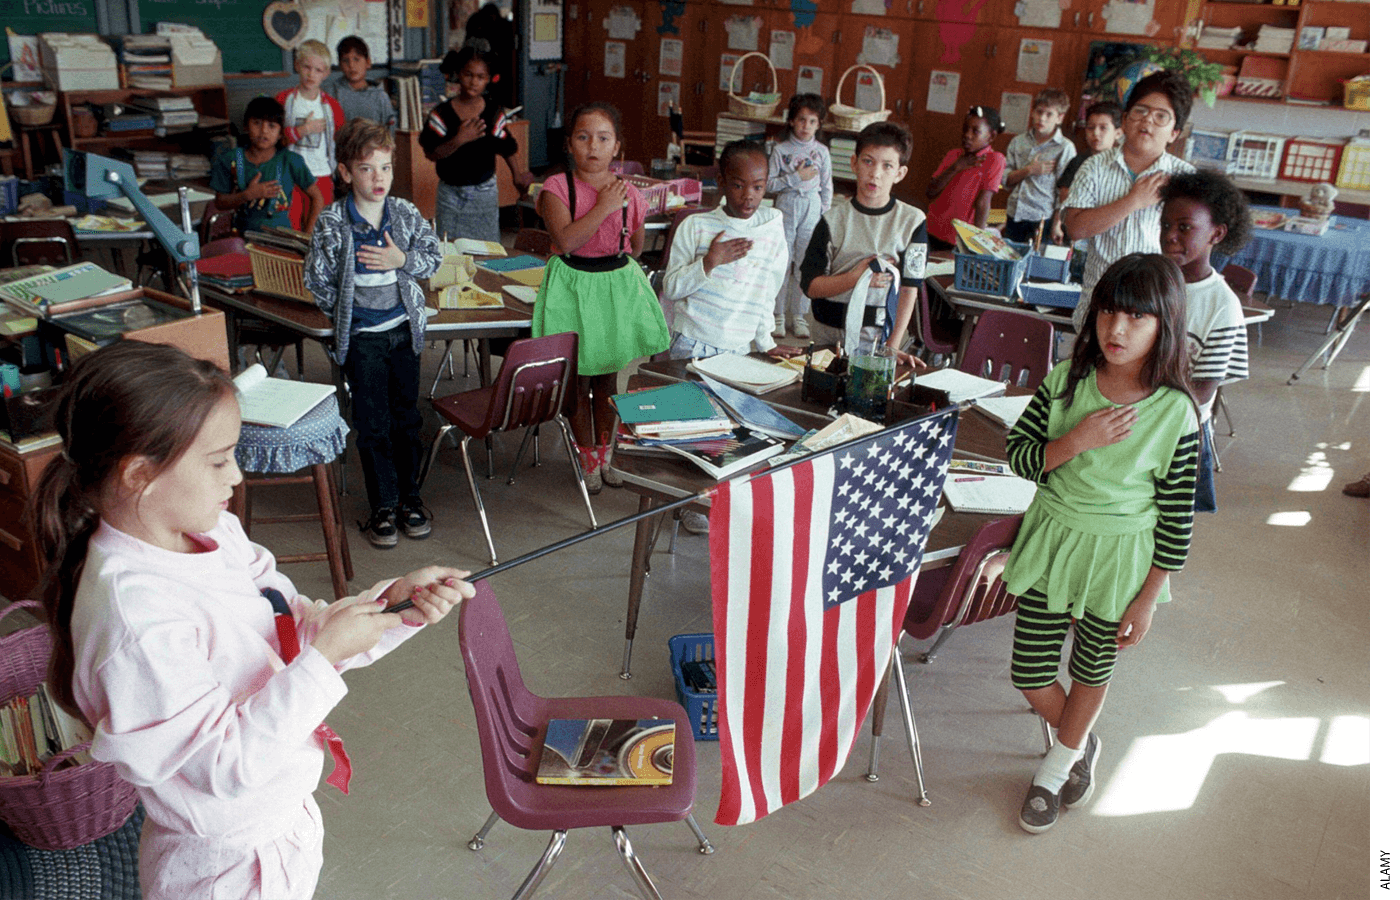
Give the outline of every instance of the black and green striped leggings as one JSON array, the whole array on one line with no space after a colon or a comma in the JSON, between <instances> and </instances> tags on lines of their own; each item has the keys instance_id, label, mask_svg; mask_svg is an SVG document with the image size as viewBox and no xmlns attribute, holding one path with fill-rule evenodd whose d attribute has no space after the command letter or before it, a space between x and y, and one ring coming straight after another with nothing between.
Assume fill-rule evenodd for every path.
<instances>
[{"instance_id":1,"label":"black and green striped leggings","mask_svg":"<svg viewBox=\"0 0 1400 900\"><path fill-rule=\"evenodd\" d=\"M1019 598L1013 645L1011 673L1013 684L1019 690L1034 690L1047 687L1055 682L1058 676L1063 645L1072 623L1075 633L1068 672L1073 680L1089 687L1105 686L1112 677L1117 655L1116 638L1118 623L1105 620L1087 612L1076 622L1068 612L1056 613L1049 610L1046 596L1037 591L1029 590Z\"/></svg>"}]
</instances>

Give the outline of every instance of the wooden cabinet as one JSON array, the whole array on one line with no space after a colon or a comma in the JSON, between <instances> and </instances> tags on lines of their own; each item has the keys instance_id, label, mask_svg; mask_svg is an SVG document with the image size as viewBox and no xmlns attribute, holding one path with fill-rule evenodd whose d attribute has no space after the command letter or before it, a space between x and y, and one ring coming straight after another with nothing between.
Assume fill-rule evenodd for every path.
<instances>
[{"instance_id":1,"label":"wooden cabinet","mask_svg":"<svg viewBox=\"0 0 1400 900\"><path fill-rule=\"evenodd\" d=\"M436 215L436 197L438 182L435 163L428 159L419 142L420 131L396 131L394 153L394 181L389 193L413 203L427 220ZM501 157L496 158L496 170L499 207L514 206L520 195L514 185L509 167ZM507 124L508 131L516 140L519 148L514 158L524 171L529 169L529 134L530 124L528 120L517 120Z\"/></svg>"},{"instance_id":2,"label":"wooden cabinet","mask_svg":"<svg viewBox=\"0 0 1400 900\"><path fill-rule=\"evenodd\" d=\"M229 125L226 89L220 85L163 91L137 90L75 91L60 92L58 114L64 126L67 148L109 156L111 150L118 147L129 149L158 149L207 154L211 137L228 133ZM105 133L100 131L94 136L78 137L74 119L74 110L90 105L101 109L109 104L127 105L134 97L181 96L190 98L199 117L198 125L160 133L161 129Z\"/></svg>"},{"instance_id":3,"label":"wooden cabinet","mask_svg":"<svg viewBox=\"0 0 1400 900\"><path fill-rule=\"evenodd\" d=\"M24 515L25 506L44 468L58 453L60 448L55 435L22 441L19 445L0 439L0 594L13 601L29 599L42 574L44 562L40 557L33 535L26 526Z\"/></svg>"}]
</instances>

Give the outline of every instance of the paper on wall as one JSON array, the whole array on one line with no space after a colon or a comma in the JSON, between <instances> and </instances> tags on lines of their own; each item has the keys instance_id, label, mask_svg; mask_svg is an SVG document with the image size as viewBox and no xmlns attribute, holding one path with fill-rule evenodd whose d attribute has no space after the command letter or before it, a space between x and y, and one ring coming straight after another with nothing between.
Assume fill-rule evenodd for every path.
<instances>
[{"instance_id":1,"label":"paper on wall","mask_svg":"<svg viewBox=\"0 0 1400 900\"><path fill-rule=\"evenodd\" d=\"M861 51L857 58L857 62L863 64L885 66L893 68L899 64L900 58L897 51L899 36L889 29L867 26L865 30Z\"/></svg>"},{"instance_id":2,"label":"paper on wall","mask_svg":"<svg viewBox=\"0 0 1400 900\"><path fill-rule=\"evenodd\" d=\"M795 31L773 30L770 34L770 41L768 55L776 70L792 70L794 62Z\"/></svg>"},{"instance_id":3,"label":"paper on wall","mask_svg":"<svg viewBox=\"0 0 1400 900\"><path fill-rule=\"evenodd\" d=\"M7 36L12 67L11 77L16 81L27 82L41 82L43 78L40 68L39 57L39 35L22 35L10 33Z\"/></svg>"},{"instance_id":4,"label":"paper on wall","mask_svg":"<svg viewBox=\"0 0 1400 900\"><path fill-rule=\"evenodd\" d=\"M854 99L854 105L865 110L878 111L884 108L884 100L881 79L870 71L860 70L855 73L856 79Z\"/></svg>"},{"instance_id":5,"label":"paper on wall","mask_svg":"<svg viewBox=\"0 0 1400 900\"><path fill-rule=\"evenodd\" d=\"M822 68L813 66L801 66L798 70L796 86L796 93L809 93L822 94L822 89L824 72Z\"/></svg>"},{"instance_id":6,"label":"paper on wall","mask_svg":"<svg viewBox=\"0 0 1400 900\"><path fill-rule=\"evenodd\" d=\"M671 76L678 77L682 76L683 41L673 38L661 38L660 45L659 74L663 76Z\"/></svg>"},{"instance_id":7,"label":"paper on wall","mask_svg":"<svg viewBox=\"0 0 1400 900\"><path fill-rule=\"evenodd\" d=\"M626 44L620 41L606 41L605 48L604 73L606 77L617 78L625 78L626 52Z\"/></svg>"},{"instance_id":8,"label":"paper on wall","mask_svg":"<svg viewBox=\"0 0 1400 900\"><path fill-rule=\"evenodd\" d=\"M635 10L629 6L614 6L603 21L604 27L609 37L615 40L631 40L641 28L641 23Z\"/></svg>"},{"instance_id":9,"label":"paper on wall","mask_svg":"<svg viewBox=\"0 0 1400 900\"><path fill-rule=\"evenodd\" d=\"M728 92L730 88L731 73L736 62L741 54L733 53L722 53L720 59L719 83L721 91ZM744 94L741 84L736 84L737 93Z\"/></svg>"},{"instance_id":10,"label":"paper on wall","mask_svg":"<svg viewBox=\"0 0 1400 900\"><path fill-rule=\"evenodd\" d=\"M926 108L929 112L952 114L957 112L960 73L949 71L931 71L930 75Z\"/></svg>"},{"instance_id":11,"label":"paper on wall","mask_svg":"<svg viewBox=\"0 0 1400 900\"><path fill-rule=\"evenodd\" d=\"M887 15L885 0L852 0L851 7L852 14L877 15Z\"/></svg>"},{"instance_id":12,"label":"paper on wall","mask_svg":"<svg viewBox=\"0 0 1400 900\"><path fill-rule=\"evenodd\" d=\"M1023 133L1028 129L1029 115L1031 110L1032 96L1026 93L1012 92L1002 92L1000 114L1004 124L1006 132L1016 134Z\"/></svg>"},{"instance_id":13,"label":"paper on wall","mask_svg":"<svg viewBox=\"0 0 1400 900\"><path fill-rule=\"evenodd\" d=\"M1014 8L1020 26L1027 27L1060 28L1062 11L1061 0L1018 0Z\"/></svg>"},{"instance_id":14,"label":"paper on wall","mask_svg":"<svg viewBox=\"0 0 1400 900\"><path fill-rule=\"evenodd\" d=\"M1049 80L1049 71L1053 42L1048 40L1022 39L1017 59L1016 80L1023 83L1046 84Z\"/></svg>"},{"instance_id":15,"label":"paper on wall","mask_svg":"<svg viewBox=\"0 0 1400 900\"><path fill-rule=\"evenodd\" d=\"M1102 15L1105 21L1104 31L1110 33L1142 35L1150 35L1158 29L1152 19L1156 0L1107 0L1102 9Z\"/></svg>"},{"instance_id":16,"label":"paper on wall","mask_svg":"<svg viewBox=\"0 0 1400 900\"><path fill-rule=\"evenodd\" d=\"M668 117L672 106L679 108L680 83L672 81L660 81L658 85L658 103L657 112L658 116Z\"/></svg>"},{"instance_id":17,"label":"paper on wall","mask_svg":"<svg viewBox=\"0 0 1400 900\"><path fill-rule=\"evenodd\" d=\"M748 52L758 50L759 33L761 29L761 20L754 16L731 16L725 22L725 28L728 35L728 49Z\"/></svg>"}]
</instances>

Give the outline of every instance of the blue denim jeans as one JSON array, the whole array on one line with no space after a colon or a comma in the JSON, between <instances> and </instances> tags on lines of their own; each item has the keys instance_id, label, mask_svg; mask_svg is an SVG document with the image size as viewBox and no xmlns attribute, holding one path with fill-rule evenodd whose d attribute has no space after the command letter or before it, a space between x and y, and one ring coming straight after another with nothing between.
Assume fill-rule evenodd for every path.
<instances>
[{"instance_id":1,"label":"blue denim jeans","mask_svg":"<svg viewBox=\"0 0 1400 900\"><path fill-rule=\"evenodd\" d=\"M358 332L351 336L344 369L351 391L351 414L371 511L418 499L418 472L422 448L420 434L423 422L418 406L420 383L419 356L414 353L409 325L405 322L387 332Z\"/></svg>"},{"instance_id":2,"label":"blue denim jeans","mask_svg":"<svg viewBox=\"0 0 1400 900\"><path fill-rule=\"evenodd\" d=\"M438 237L449 240L462 237L499 242L500 236L497 181L494 175L479 185L453 185L439 183L436 198L436 220Z\"/></svg>"}]
</instances>

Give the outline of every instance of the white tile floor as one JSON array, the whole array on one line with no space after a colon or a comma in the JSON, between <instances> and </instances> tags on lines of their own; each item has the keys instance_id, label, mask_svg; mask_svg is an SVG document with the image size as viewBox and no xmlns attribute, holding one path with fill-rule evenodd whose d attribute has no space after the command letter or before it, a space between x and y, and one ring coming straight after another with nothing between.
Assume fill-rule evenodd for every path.
<instances>
[{"instance_id":1,"label":"white tile floor","mask_svg":"<svg viewBox=\"0 0 1400 900\"><path fill-rule=\"evenodd\" d=\"M1239 437L1221 437L1220 515L1200 518L1190 560L1144 646L1124 656L1097 731L1105 742L1096 797L1041 837L1022 833L1014 819L1042 745L1034 719L1008 681L1009 618L957 633L933 665L909 667L933 806L918 808L908 754L892 710L878 784L862 778L870 738L863 734L846 769L818 793L758 823L733 829L712 825L719 787L719 746L701 743L698 814L718 852L701 857L683 824L633 828L635 848L667 900L923 896L999 900L1094 897L1315 899L1360 897L1374 871L1369 854L1369 501L1344 497L1339 488L1369 469L1369 334L1365 323L1329 371L1312 370L1293 388L1283 382L1321 340L1327 309L1297 305L1266 326L1265 347L1251 346L1253 378L1227 390ZM430 630L369 669L349 674L351 692L330 718L355 755L356 780L349 798L323 787L318 793L328 831L320 896L330 898L502 898L510 896L544 848L546 836L499 824L480 853L465 844L489 813L479 767L479 750L453 623ZM493 581L508 616L527 683L540 694L622 693L673 696L665 640L674 633L709 630L706 543L682 532L674 558L658 552L643 608L631 682L618 681L631 535L625 529L504 574ZM579 530L587 522L555 438L545 435L546 464L507 486L502 475L482 487L502 560ZM352 536L357 587L432 561L482 569L488 560L457 456L444 454L424 489L436 517L433 537L383 552ZM539 898L604 898L637 896L603 829L574 833ZM318 543L319 531L310 526L258 530L255 539L273 546ZM607 489L594 502L601 522L635 511L632 494ZM330 591L322 563L287 567L308 594ZM361 516L358 472L350 472L349 516ZM516 444L501 440L497 462L507 466ZM439 351L428 351L423 369L430 378Z\"/></svg>"}]
</instances>

